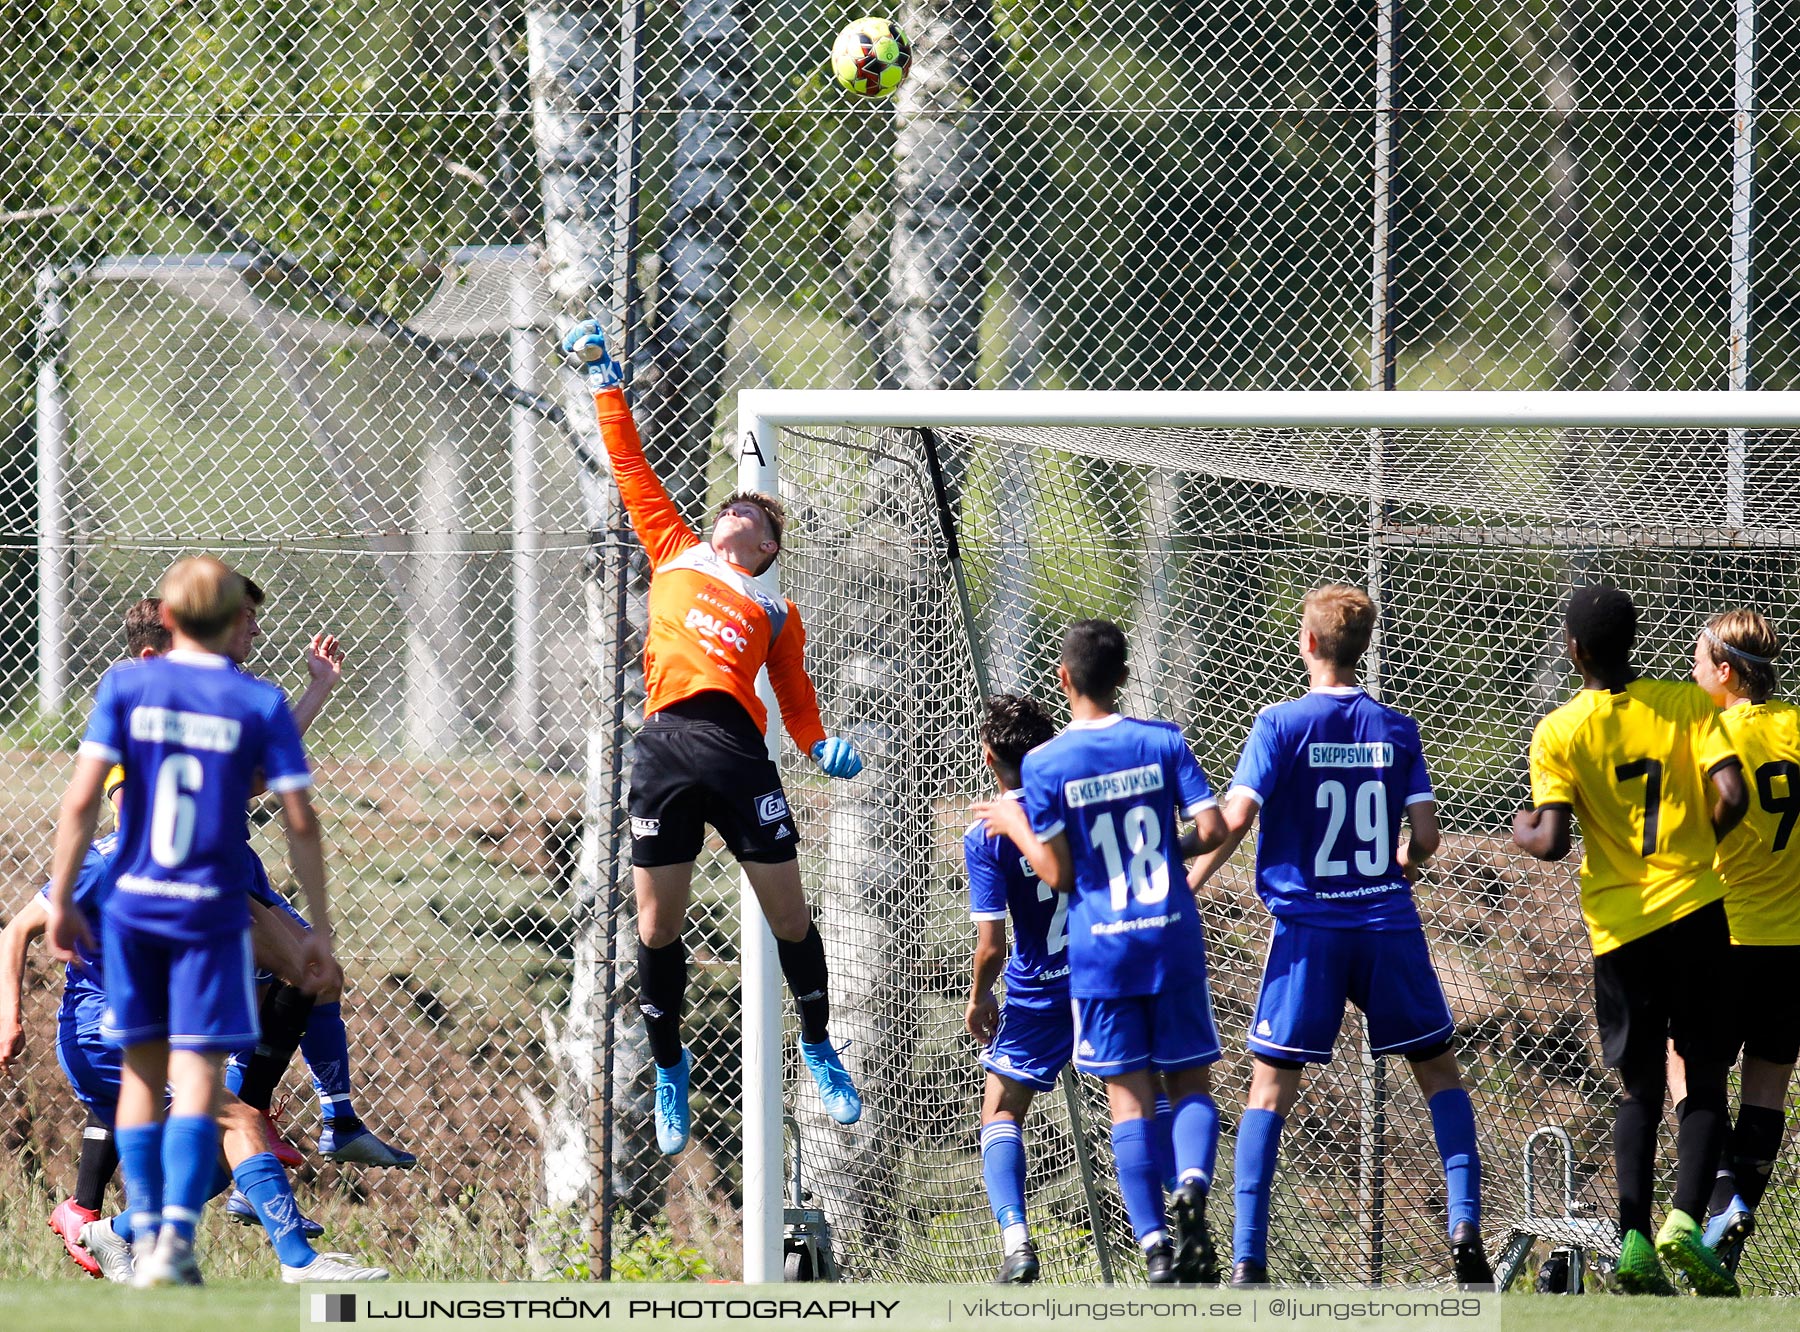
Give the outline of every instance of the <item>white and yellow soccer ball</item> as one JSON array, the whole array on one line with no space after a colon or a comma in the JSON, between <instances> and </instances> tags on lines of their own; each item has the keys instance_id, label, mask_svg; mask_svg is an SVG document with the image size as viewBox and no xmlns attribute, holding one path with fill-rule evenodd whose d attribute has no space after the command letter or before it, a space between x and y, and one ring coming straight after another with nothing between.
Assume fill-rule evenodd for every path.
<instances>
[{"instance_id":1,"label":"white and yellow soccer ball","mask_svg":"<svg viewBox=\"0 0 1800 1332\"><path fill-rule=\"evenodd\" d=\"M898 26L886 18L865 17L849 24L839 34L832 48L831 63L836 80L847 90L860 96L877 97L889 95L899 87L910 68L912 57L911 45Z\"/></svg>"}]
</instances>

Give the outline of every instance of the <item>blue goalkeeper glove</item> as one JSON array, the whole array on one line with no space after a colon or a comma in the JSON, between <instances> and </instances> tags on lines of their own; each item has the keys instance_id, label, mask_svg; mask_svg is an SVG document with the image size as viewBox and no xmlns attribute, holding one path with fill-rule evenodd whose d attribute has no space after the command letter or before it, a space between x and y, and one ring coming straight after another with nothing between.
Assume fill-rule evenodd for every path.
<instances>
[{"instance_id":1,"label":"blue goalkeeper glove","mask_svg":"<svg viewBox=\"0 0 1800 1332\"><path fill-rule=\"evenodd\" d=\"M582 363L590 388L596 391L619 386L623 383L623 371L618 361L611 355L600 322L589 319L573 327L562 339L561 350L567 355Z\"/></svg>"},{"instance_id":2,"label":"blue goalkeeper glove","mask_svg":"<svg viewBox=\"0 0 1800 1332\"><path fill-rule=\"evenodd\" d=\"M847 779L856 777L863 770L863 762L853 743L845 739L835 737L816 742L809 754L823 773L834 778Z\"/></svg>"}]
</instances>

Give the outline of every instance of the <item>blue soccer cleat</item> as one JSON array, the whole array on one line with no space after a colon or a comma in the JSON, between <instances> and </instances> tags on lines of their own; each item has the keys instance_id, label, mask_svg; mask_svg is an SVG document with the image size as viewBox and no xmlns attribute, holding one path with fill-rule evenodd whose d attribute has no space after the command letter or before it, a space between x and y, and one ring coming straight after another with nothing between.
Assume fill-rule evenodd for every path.
<instances>
[{"instance_id":1,"label":"blue soccer cleat","mask_svg":"<svg viewBox=\"0 0 1800 1332\"><path fill-rule=\"evenodd\" d=\"M410 1170L419 1163L416 1155L386 1144L358 1120L326 1120L318 1137L317 1152L323 1159L340 1163Z\"/></svg>"},{"instance_id":2,"label":"blue soccer cleat","mask_svg":"<svg viewBox=\"0 0 1800 1332\"><path fill-rule=\"evenodd\" d=\"M677 1155L688 1143L690 1132L689 1084L691 1061L689 1051L683 1047L680 1063L668 1068L656 1066L655 1097L655 1123L658 1147L666 1155Z\"/></svg>"},{"instance_id":3,"label":"blue soccer cleat","mask_svg":"<svg viewBox=\"0 0 1800 1332\"><path fill-rule=\"evenodd\" d=\"M1743 1253L1745 1243L1755 1231L1755 1214L1740 1197L1734 1194L1726 1208L1708 1219L1703 1232L1703 1242L1715 1251L1722 1263L1735 1274Z\"/></svg>"},{"instance_id":4,"label":"blue soccer cleat","mask_svg":"<svg viewBox=\"0 0 1800 1332\"><path fill-rule=\"evenodd\" d=\"M234 1224L251 1227L261 1226L262 1222L249 1199L242 1191L234 1188L224 1208L226 1218ZM321 1224L300 1213L300 1234L309 1240L323 1236L324 1228Z\"/></svg>"},{"instance_id":5,"label":"blue soccer cleat","mask_svg":"<svg viewBox=\"0 0 1800 1332\"><path fill-rule=\"evenodd\" d=\"M855 1124L862 1114L862 1101L837 1051L828 1040L810 1044L803 1040L799 1043L803 1059L818 1088L821 1100L826 1110L835 1121L844 1125Z\"/></svg>"}]
</instances>

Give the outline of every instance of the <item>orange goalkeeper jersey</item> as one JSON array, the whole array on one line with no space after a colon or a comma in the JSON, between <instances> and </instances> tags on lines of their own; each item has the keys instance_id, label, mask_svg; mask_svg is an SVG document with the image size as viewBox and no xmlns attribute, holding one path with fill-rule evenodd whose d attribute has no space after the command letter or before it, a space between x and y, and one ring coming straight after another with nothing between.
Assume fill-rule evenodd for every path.
<instances>
[{"instance_id":1,"label":"orange goalkeeper jersey","mask_svg":"<svg viewBox=\"0 0 1800 1332\"><path fill-rule=\"evenodd\" d=\"M826 738L813 685L804 667L805 632L794 604L757 587L752 576L713 550L684 521L646 459L635 423L621 391L615 387L595 393L596 411L613 476L636 533L651 562L648 633L645 652L646 716L706 691L725 693L740 703L760 728L767 726L767 712L756 690L756 677L765 664L788 733L804 753Z\"/></svg>"}]
</instances>

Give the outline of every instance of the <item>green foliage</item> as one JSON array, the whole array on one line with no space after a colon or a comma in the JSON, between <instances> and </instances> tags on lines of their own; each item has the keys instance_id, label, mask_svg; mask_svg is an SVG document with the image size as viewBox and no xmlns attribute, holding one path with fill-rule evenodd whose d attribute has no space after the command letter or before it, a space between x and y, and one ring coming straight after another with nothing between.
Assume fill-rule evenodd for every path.
<instances>
[{"instance_id":1,"label":"green foliage","mask_svg":"<svg viewBox=\"0 0 1800 1332\"><path fill-rule=\"evenodd\" d=\"M706 1281L714 1275L713 1265L697 1246L678 1240L665 1221L627 1236L616 1235L611 1275L614 1281L672 1283ZM575 1238L582 1233L582 1219L572 1215L560 1218L541 1218L542 1234L557 1235L567 1242L559 1247L545 1245L546 1251L566 1254L556 1271L553 1280L588 1281L596 1278L592 1250L585 1238Z\"/></svg>"}]
</instances>

